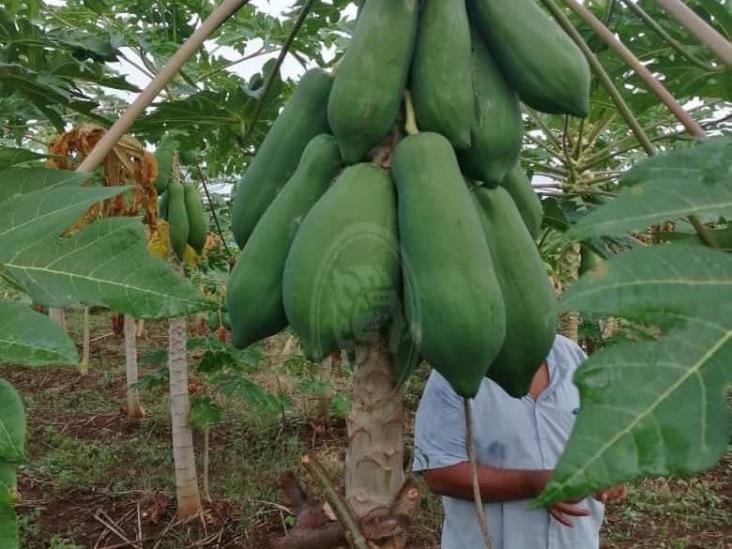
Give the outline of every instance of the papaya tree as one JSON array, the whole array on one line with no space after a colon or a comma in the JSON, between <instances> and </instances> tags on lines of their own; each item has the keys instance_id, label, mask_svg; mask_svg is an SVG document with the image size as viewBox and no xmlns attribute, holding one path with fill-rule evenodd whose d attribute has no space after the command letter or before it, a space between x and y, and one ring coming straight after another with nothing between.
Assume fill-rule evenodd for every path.
<instances>
[{"instance_id":1,"label":"papaya tree","mask_svg":"<svg viewBox=\"0 0 732 549\"><path fill-rule=\"evenodd\" d=\"M179 277L163 262L150 256L147 251L145 232L137 220L129 218L108 218L95 221L72 233L66 231L94 204L126 192L126 187L85 186L88 175L61 170L17 167L0 170L3 190L0 194L0 211L3 220L0 226L0 267L4 279L10 282L27 301L50 306L63 307L80 304L104 306L143 318L163 318L207 309L211 305L188 283ZM23 303L3 301L1 305L4 329L0 349L0 361L38 366L49 364L74 364L79 362L75 347L63 330ZM3 473L0 484L3 488L0 531L14 542L3 546L14 547L17 543L9 497L14 487L14 474L10 467L24 460L25 421L20 400L8 383L4 381L1 401L3 428L10 438L4 438L0 453ZM128 265L136 265L134 272L127 269Z\"/></svg>"},{"instance_id":2,"label":"papaya tree","mask_svg":"<svg viewBox=\"0 0 732 549\"><path fill-rule=\"evenodd\" d=\"M671 128L679 122L694 139L704 138L702 127L590 9L572 0L566 2L576 16L573 21L555 1L506 3L475 0L446 7L427 1L418 18L416 2L368 0L362 7L353 36L327 90L327 75L314 69L307 73L264 141L235 192L233 222L241 252L230 280L228 298L235 344L245 346L288 325L300 336L306 356L318 361L340 347L355 355L353 400L346 465L345 497L337 493L312 455L302 463L318 479L343 531L324 521L315 529L304 524L274 543L279 547L336 546L346 540L353 547L402 547L417 498L402 469L403 422L400 383L400 340L437 369L466 400L474 396L484 375L492 378L511 394L522 395L549 348L556 324L517 322L520 297L538 298L537 287L547 284L532 237L537 237L536 198L526 207L504 182L519 158L523 131L519 100L534 126L525 140L543 151L557 154L562 165L530 157L528 166L561 179L561 187L580 198L617 194L617 180L635 157L618 152L607 136L616 130L622 140L652 156L657 151L613 80L631 71L633 86L646 87L659 98L650 103L655 110L669 108ZM663 338L652 345L625 349L598 359L597 377L601 379L612 356L628 364L626 385L640 376L657 398L642 402L617 387L604 398L592 395L592 377L579 387L592 412L581 411L577 430L554 479L539 501L543 504L578 496L641 475L696 471L720 457L725 415L716 404L714 417L700 417L710 429L705 460L694 461L690 451L676 460L659 458L673 451L659 434L655 446L637 449L638 468L619 459L641 424L645 435L648 418L673 428L663 409L706 364L690 361L666 384L653 381L659 361L673 348ZM696 217L706 206L687 204L686 194L674 188L676 199L644 203L646 221L687 216L702 243L715 247L714 233L726 225L729 188L722 183L730 162L719 162L727 144L708 144L683 157L694 167L707 166L703 179L712 184L699 202L714 201L718 218ZM536 272L518 297L509 291L522 276L495 242L502 196L516 203L517 230L512 239L532 261ZM649 283L672 250L643 255L642 248L606 263L612 282ZM730 374L719 366L728 355L729 315L724 311L710 320L709 377L728 387ZM606 275L603 267L576 285L586 291L586 301L573 299L571 289L563 305L578 303L586 310L628 316L634 304L629 291L622 307L608 282L603 306L593 305L592 282ZM667 326L671 289L665 297L652 293L636 295L640 311L660 314L649 321ZM680 279L693 276L700 264L714 265L712 280L724 280L729 259L718 251L697 251L700 257ZM579 276L581 244L565 240L561 265L565 286ZM312 169L327 164L329 143L320 133L326 122L333 134L344 167L338 176ZM590 435L591 429L616 397L622 403L604 440ZM534 356L508 360L519 332L543 346ZM616 231L567 233L567 237L627 239L626 231L646 228L629 222ZM712 86L724 79L724 68L706 53L701 75ZM622 168L598 173L593 148L599 140L612 153L599 159L620 161ZM624 181L681 163L669 156L643 164ZM265 299L252 287L255 274L268 279L272 308L245 306ZM693 324L706 317L701 303L696 311L680 305L679 314ZM550 297L523 315L557 315ZM453 83L473 81L474 101L463 100ZM616 74L609 74L598 52L621 60ZM296 490L289 490L300 517L311 519ZM407 338L388 339L398 321L409 326ZM566 327L576 339L578 316L570 309ZM639 211L638 204L623 213L604 205L620 221ZM605 107L597 118L588 120L594 107L613 102L618 114ZM622 14L649 24L635 5ZM259 250L267 245L279 251L263 263ZM657 24L652 33L666 43L670 33ZM497 194L478 188L482 183L502 186ZM486 518L476 489L477 520ZM637 270L646 257L653 268L642 274ZM628 363L633 351L641 352L642 363ZM606 21L611 18L616 2L603 9ZM548 123L541 113L564 116ZM600 206L588 219L603 219ZM488 231L482 232L481 215L487 217ZM559 140L551 126L564 126ZM687 49L674 37L672 49ZM454 39L454 47L445 47L444 37ZM491 546L490 533L483 529L486 545ZM724 25L713 12L710 23ZM578 459L582 474L572 473ZM392 179L400 199L397 209Z\"/></svg>"}]
</instances>

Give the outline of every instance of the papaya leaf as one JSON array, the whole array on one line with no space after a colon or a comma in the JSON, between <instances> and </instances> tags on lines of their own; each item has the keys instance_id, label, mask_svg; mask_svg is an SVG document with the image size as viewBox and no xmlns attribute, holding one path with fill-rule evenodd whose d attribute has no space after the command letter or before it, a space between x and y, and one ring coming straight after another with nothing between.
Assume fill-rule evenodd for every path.
<instances>
[{"instance_id":1,"label":"papaya leaf","mask_svg":"<svg viewBox=\"0 0 732 549\"><path fill-rule=\"evenodd\" d=\"M54 237L75 222L92 204L124 192L129 187L81 187L80 184L89 177L57 171L60 175L56 177L45 177L50 170L16 170L0 171L0 263L9 260L24 243L33 242L50 234ZM12 175L20 171L28 171L31 178L13 179ZM39 179L31 179L35 172L39 173Z\"/></svg>"},{"instance_id":2,"label":"papaya leaf","mask_svg":"<svg viewBox=\"0 0 732 549\"><path fill-rule=\"evenodd\" d=\"M32 296L37 302L53 306L65 306L80 303L106 305L114 310L142 318L181 316L212 307L190 283L176 275L164 261L154 258L148 253L146 235L140 222L131 218L113 218L96 221L72 236L60 237L61 232L78 219L87 208L98 201L124 192L129 187L93 187L81 186L90 176L58 170L16 168L0 171L0 264L4 273Z\"/></svg>"},{"instance_id":3,"label":"papaya leaf","mask_svg":"<svg viewBox=\"0 0 732 549\"><path fill-rule=\"evenodd\" d=\"M0 461L11 463L22 462L25 458L25 445L26 423L25 413L20 396L9 382L0 377Z\"/></svg>"},{"instance_id":4,"label":"papaya leaf","mask_svg":"<svg viewBox=\"0 0 732 549\"><path fill-rule=\"evenodd\" d=\"M0 483L0 547L7 549L15 549L19 547L19 538L16 514L13 505L13 499L9 488Z\"/></svg>"},{"instance_id":5,"label":"papaya leaf","mask_svg":"<svg viewBox=\"0 0 732 549\"><path fill-rule=\"evenodd\" d=\"M36 242L30 242L4 263L5 271L23 286L35 301L48 305L60 307L82 302L91 305L105 305L113 310L129 314L137 318L165 318L185 315L214 307L186 280L176 275L166 262L152 256L147 252L145 231L137 220L129 218L106 218L89 225L72 237L60 238L50 235Z\"/></svg>"},{"instance_id":6,"label":"papaya leaf","mask_svg":"<svg viewBox=\"0 0 732 549\"><path fill-rule=\"evenodd\" d=\"M50 190L54 188L65 186L79 186L90 177L76 172L46 168L37 168L31 169L16 167L0 170L0 203L18 195L27 194L41 189Z\"/></svg>"},{"instance_id":7,"label":"papaya leaf","mask_svg":"<svg viewBox=\"0 0 732 549\"><path fill-rule=\"evenodd\" d=\"M635 230L643 229L655 223L693 214L703 217L714 216L732 217L732 161L732 138L724 137L709 140L693 147L677 150L645 160L628 172L620 181L625 188L616 199L586 216L567 232L567 238L577 240L592 236L619 235Z\"/></svg>"},{"instance_id":8,"label":"papaya leaf","mask_svg":"<svg viewBox=\"0 0 732 549\"><path fill-rule=\"evenodd\" d=\"M78 354L74 344L62 328L47 316L36 312L24 304L0 300L0 362L23 364L33 366L38 366L52 364L74 364L78 362Z\"/></svg>"},{"instance_id":9,"label":"papaya leaf","mask_svg":"<svg viewBox=\"0 0 732 549\"><path fill-rule=\"evenodd\" d=\"M12 490L17 487L17 468L16 464L10 463L0 460L0 491L4 488L9 488Z\"/></svg>"},{"instance_id":10,"label":"papaya leaf","mask_svg":"<svg viewBox=\"0 0 732 549\"><path fill-rule=\"evenodd\" d=\"M47 156L25 149L1 146L0 147L0 168L5 168L45 158Z\"/></svg>"},{"instance_id":11,"label":"papaya leaf","mask_svg":"<svg viewBox=\"0 0 732 549\"><path fill-rule=\"evenodd\" d=\"M562 302L563 309L625 317L652 317L662 333L656 341L626 342L608 347L592 356L576 373L575 381L580 391L582 406L573 432L549 484L539 498L540 505L562 501L640 477L698 472L711 467L726 449L729 435L728 415L725 394L732 381L732 301L726 297L732 295L732 256L703 247L670 244L633 250L606 262L600 270L583 277L571 287Z\"/></svg>"}]
</instances>

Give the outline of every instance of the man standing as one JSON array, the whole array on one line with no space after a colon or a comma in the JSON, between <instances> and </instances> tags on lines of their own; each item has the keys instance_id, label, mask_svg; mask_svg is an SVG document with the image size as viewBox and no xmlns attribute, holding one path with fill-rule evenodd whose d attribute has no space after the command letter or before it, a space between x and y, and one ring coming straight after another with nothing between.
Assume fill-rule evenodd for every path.
<instances>
[{"instance_id":1,"label":"man standing","mask_svg":"<svg viewBox=\"0 0 732 549\"><path fill-rule=\"evenodd\" d=\"M579 407L579 393L572 380L575 370L587 358L580 347L568 338L557 336L551 352L533 380L530 393L519 399L512 398L494 382L486 378L473 402L475 450L477 455L480 492L494 549L595 549L599 547L599 534L604 512L603 502L625 499L626 487L613 488L581 501L558 503L546 509L531 509L530 503L544 488L560 456L572 430ZM414 471L423 473L426 483L433 492L442 496L445 514L441 549L482 549L484 543L475 514L471 472L466 450L466 436L463 400L440 374L433 370L421 400L416 417Z\"/></svg>"}]
</instances>

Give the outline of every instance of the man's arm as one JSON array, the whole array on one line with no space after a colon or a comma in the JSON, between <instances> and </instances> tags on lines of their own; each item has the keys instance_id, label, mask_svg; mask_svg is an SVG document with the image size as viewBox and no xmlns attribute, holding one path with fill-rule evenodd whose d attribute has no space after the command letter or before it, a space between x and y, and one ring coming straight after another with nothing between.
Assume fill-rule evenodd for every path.
<instances>
[{"instance_id":1,"label":"man's arm","mask_svg":"<svg viewBox=\"0 0 732 549\"><path fill-rule=\"evenodd\" d=\"M482 501L487 503L535 498L541 492L551 476L551 470L521 470L499 469L478 464L478 481ZM472 475L470 464L463 462L452 466L424 471L424 478L431 491L439 495L466 500L473 500ZM570 517L585 517L591 514L588 509L577 506L575 502L560 502L550 506L546 509L552 517L565 526L573 527Z\"/></svg>"},{"instance_id":2,"label":"man's arm","mask_svg":"<svg viewBox=\"0 0 732 549\"><path fill-rule=\"evenodd\" d=\"M534 498L541 492L551 475L551 471L537 470L520 470L500 469L478 465L478 481L483 501L487 503ZM472 476L470 463L464 462L448 467L425 471L423 476L431 491L439 495L452 497L465 500L473 500Z\"/></svg>"}]
</instances>

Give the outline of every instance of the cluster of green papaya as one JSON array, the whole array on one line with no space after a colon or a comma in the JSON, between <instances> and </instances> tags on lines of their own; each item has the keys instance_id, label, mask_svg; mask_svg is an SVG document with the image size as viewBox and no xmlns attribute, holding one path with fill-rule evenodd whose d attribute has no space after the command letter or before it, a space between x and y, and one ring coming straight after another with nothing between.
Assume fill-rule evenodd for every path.
<instances>
[{"instance_id":1,"label":"cluster of green papaya","mask_svg":"<svg viewBox=\"0 0 732 549\"><path fill-rule=\"evenodd\" d=\"M155 182L156 189L159 194L158 205L158 217L167 221L169 226L169 237L170 243L178 258L183 261L186 247L190 246L197 254L201 254L205 246L208 234L208 224L200 194L196 186L190 182L182 182L171 176L174 156L176 152L177 143L173 141L164 141L156 152L156 159L158 163L158 176Z\"/></svg>"},{"instance_id":2,"label":"cluster of green papaya","mask_svg":"<svg viewBox=\"0 0 732 549\"><path fill-rule=\"evenodd\" d=\"M211 331L215 331L222 327L228 331L232 330L231 329L230 320L228 312L225 306L220 310L214 311L210 313L207 322L208 326Z\"/></svg>"},{"instance_id":3,"label":"cluster of green papaya","mask_svg":"<svg viewBox=\"0 0 732 549\"><path fill-rule=\"evenodd\" d=\"M554 341L557 319L555 297L535 243L542 221L542 206L518 160L523 134L520 100L541 112L586 116L589 109L590 72L583 54L534 0L366 0L362 5L352 41L333 76L319 69L308 71L260 147L234 197L232 220L235 237L242 251L230 277L227 298L234 344L242 348L291 325L309 358L319 360L338 349L351 349L358 343L386 342L403 380L420 356L442 373L460 395L472 398L487 375L513 396L524 395ZM407 123L409 137L402 139L400 112L408 90L406 106L413 105L415 124Z\"/></svg>"}]
</instances>

